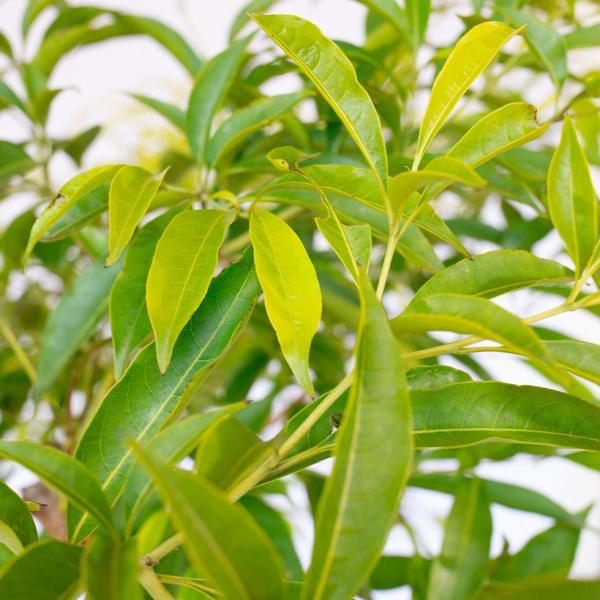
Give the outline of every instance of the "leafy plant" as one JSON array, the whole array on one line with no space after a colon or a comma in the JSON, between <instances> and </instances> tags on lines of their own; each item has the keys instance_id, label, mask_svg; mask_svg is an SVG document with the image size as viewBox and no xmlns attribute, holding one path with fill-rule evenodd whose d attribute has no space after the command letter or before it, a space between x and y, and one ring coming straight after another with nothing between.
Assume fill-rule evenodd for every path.
<instances>
[{"instance_id":1,"label":"leafy plant","mask_svg":"<svg viewBox=\"0 0 600 600\"><path fill-rule=\"evenodd\" d=\"M3 35L0 40L8 77L0 83L0 107L25 119L30 134L17 141L0 140L0 189L5 206L26 191L35 203L10 220L1 240L0 401L2 410L0 456L31 471L67 501L51 509L0 484L0 598L19 599L85 597L92 599L189 598L341 600L371 597L372 591L410 586L415 599L599 598L600 582L568 579L587 511L575 514L532 489L482 478L477 467L481 462L507 460L519 453L561 457L600 470L600 347L555 330L548 318L578 310L595 320L600 314L600 253L598 203L590 172L599 166L598 74L570 70L571 51L598 51L600 30L578 16L594 8L583 2L474 1L455 42L440 47L427 24L450 9L425 1L366 0L365 44L331 41L316 25L296 16L272 14L274 1L254 0L235 18L226 50L202 59L180 35L159 21L117 11L50 0L29 0L21 33L30 48L41 13L54 13L31 60L21 60ZM161 45L188 71L193 85L184 108L141 94L132 97L167 120L178 136L173 146L143 165L113 164L84 168L87 150L102 131L97 126L69 139L53 139L46 130L48 114L61 91L52 87L53 69L63 57L85 45L129 35L146 35ZM400 499L407 487L432 490L454 497L439 555L424 548ZM490 556L493 504L550 517L555 523L518 550ZM289 498L291 484L305 489L316 528L311 559L305 568L277 494ZM495 381L481 357L488 353L512 354L549 382L543 387ZM530 82L551 82L555 95L538 121L537 109L525 100ZM51 161L68 154L78 174L54 190ZM66 536L37 533L31 513L66 520ZM413 554L392 555L383 550L391 530L409 533ZM494 299L527 290L535 308L522 316ZM537 244L554 231L562 241L560 256L543 257ZM266 95L263 85L293 72L297 82L277 95ZM331 470L313 467L333 455ZM433 460L454 459L443 471ZM455 210L443 205L450 188ZM524 84L505 85L515 72Z\"/></svg>"}]
</instances>

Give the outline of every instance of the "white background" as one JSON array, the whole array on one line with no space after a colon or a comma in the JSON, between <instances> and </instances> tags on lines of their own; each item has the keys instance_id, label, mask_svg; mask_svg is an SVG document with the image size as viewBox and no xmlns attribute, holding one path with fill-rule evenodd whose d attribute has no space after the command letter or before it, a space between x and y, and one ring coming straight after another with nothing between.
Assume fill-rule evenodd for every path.
<instances>
[{"instance_id":1,"label":"white background","mask_svg":"<svg viewBox=\"0 0 600 600\"><path fill-rule=\"evenodd\" d=\"M190 86L189 78L177 62L151 40L138 37L114 40L76 51L60 62L51 81L52 86L68 89L55 102L49 121L50 134L58 137L71 135L93 125L102 124L106 129L87 156L86 167L104 162L139 161L140 136L144 135L143 154L150 154L162 144L168 125L126 97L123 92L136 92L184 105ZM93 4L159 18L179 30L202 56L210 56L226 46L228 27L237 11L246 3L241 0L97 0ZM540 491L573 512L599 500L600 475L558 457L542 461L521 456L502 464L484 464L477 471L483 476L527 486ZM314 20L328 36L358 43L362 41L363 6L348 0L287 0L276 5L277 12L296 14ZM450 506L450 499L442 494L409 490L403 500L403 513L423 537L423 550L434 554L440 547L442 521ZM549 519L494 506L493 553L499 553L505 537L514 552L533 535L552 524ZM600 576L600 510L596 506L588 519L588 527L583 534L572 575L578 577ZM498 354L486 358L485 365L498 379L516 383L545 383L538 375L515 359ZM592 316L570 314L544 323L588 341L600 343L600 321ZM13 40L21 57L30 57L36 47L21 48L17 34L25 1L6 0L0 4L0 30ZM307 502L298 489L294 491L294 506L287 505L285 509L292 513L296 536L304 562L308 561L312 532L304 511ZM443 19L433 18L427 36L441 45L452 40L460 25L457 15L470 13L464 2L454 2L453 14ZM552 298L524 293L503 299L501 303L522 316L538 312L557 303ZM11 116L0 114L0 139L24 140L23 124ZM27 207L29 198L22 195L0 209L0 228ZM548 109L547 97L551 89L551 83L542 81L537 87L527 90L527 99ZM559 254L561 246L557 239L551 236L535 249L536 253L565 261ZM72 166L66 161L59 160L52 164L53 184L58 187L72 173ZM390 551L410 552L411 548L406 536L394 531L388 546ZM583 55L570 57L572 67L585 70L590 59ZM51 19L51 10L41 17L33 29L38 36ZM499 225L500 213L492 207L485 215L492 224ZM406 591L377 594L377 598L405 598ZM397 312L393 295L388 298L389 308ZM481 245L474 248L479 253L487 248Z\"/></svg>"}]
</instances>

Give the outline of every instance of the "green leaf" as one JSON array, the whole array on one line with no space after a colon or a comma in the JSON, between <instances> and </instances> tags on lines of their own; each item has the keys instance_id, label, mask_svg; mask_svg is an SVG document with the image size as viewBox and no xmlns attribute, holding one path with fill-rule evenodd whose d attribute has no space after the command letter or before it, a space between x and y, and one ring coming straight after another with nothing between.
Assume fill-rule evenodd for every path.
<instances>
[{"instance_id":1,"label":"green leaf","mask_svg":"<svg viewBox=\"0 0 600 600\"><path fill-rule=\"evenodd\" d=\"M259 291L251 256L247 253L241 261L226 269L214 279L203 302L192 318L175 346L171 366L163 376L159 371L156 362L154 344L148 345L138 354L124 375L108 393L84 432L75 453L76 457L97 476L112 505L122 492L130 463L131 450L125 445L126 440L146 441L152 438L169 420L173 420L183 409L189 397L184 393L191 384L198 385L209 369L226 350L244 326ZM70 506L68 513L69 528L74 538L80 540L89 528L78 522L80 516Z\"/></svg>"},{"instance_id":2,"label":"green leaf","mask_svg":"<svg viewBox=\"0 0 600 600\"><path fill-rule=\"evenodd\" d=\"M373 218L378 219L385 229L388 225L376 214L370 219L356 219L353 215L364 214L362 207L353 207L354 202L357 201L374 210L386 213L385 201L379 192L374 174L368 169L342 164L316 164L302 167L301 172L321 188L322 192L327 194L330 202L338 213L356 220L365 220L373 227ZM414 220L418 227L438 237L455 247L459 252L468 255L460 242L449 228L428 205L422 205ZM314 186L301 176L296 174L280 178L265 189L295 189L309 190ZM439 262L434 256L428 260L423 255L422 262L426 263L425 267L435 272L439 267L431 268L431 264ZM443 177L449 180L462 179L461 175L446 173ZM401 252L405 251L407 239L400 239ZM407 237L415 241L414 227ZM450 160L444 163L451 169L455 165ZM414 180L416 185L420 183L417 176ZM347 198L353 202L345 201ZM478 177L477 184L481 181Z\"/></svg>"},{"instance_id":3,"label":"green leaf","mask_svg":"<svg viewBox=\"0 0 600 600\"><path fill-rule=\"evenodd\" d=\"M372 574L369 584L373 589L382 590L392 589L408 585L414 586L419 585L419 579L426 580L431 563L430 559L425 559L419 556L383 555L380 558Z\"/></svg>"},{"instance_id":4,"label":"green leaf","mask_svg":"<svg viewBox=\"0 0 600 600\"><path fill-rule=\"evenodd\" d=\"M173 217L175 211L169 211L147 224L139 230L126 253L123 267L115 279L110 296L110 317L114 351L115 377L120 379L131 353L152 331L146 308L146 284L148 274L157 243L165 228Z\"/></svg>"},{"instance_id":5,"label":"green leaf","mask_svg":"<svg viewBox=\"0 0 600 600\"><path fill-rule=\"evenodd\" d=\"M193 156L197 163L206 164L205 155L213 118L223 103L232 84L235 75L241 65L249 37L233 44L228 48L205 63L196 77L189 101L186 119L186 131L190 148Z\"/></svg>"},{"instance_id":6,"label":"green leaf","mask_svg":"<svg viewBox=\"0 0 600 600\"><path fill-rule=\"evenodd\" d=\"M376 13L387 19L396 29L403 36L407 34L409 30L409 25L407 21L407 17L400 7L396 0L357 0Z\"/></svg>"},{"instance_id":7,"label":"green leaf","mask_svg":"<svg viewBox=\"0 0 600 600\"><path fill-rule=\"evenodd\" d=\"M106 182L86 193L77 203L72 206L60 217L54 223L42 238L44 242L48 241L52 241L66 237L81 230L84 226L92 221L97 217L107 211L108 207L108 200L110 184Z\"/></svg>"},{"instance_id":8,"label":"green leaf","mask_svg":"<svg viewBox=\"0 0 600 600\"><path fill-rule=\"evenodd\" d=\"M539 258L528 252L517 250L497 250L463 260L440 271L425 283L417 292L411 303L434 294L445 293L459 293L490 298L512 291L545 284L568 282L572 277L570 270L554 261Z\"/></svg>"},{"instance_id":9,"label":"green leaf","mask_svg":"<svg viewBox=\"0 0 600 600\"><path fill-rule=\"evenodd\" d=\"M276 120L289 111L298 103L309 95L305 90L273 96L259 99L235 112L225 121L219 127L209 141L206 150L206 163L212 167L216 164L245 138L253 132Z\"/></svg>"},{"instance_id":10,"label":"green leaf","mask_svg":"<svg viewBox=\"0 0 600 600\"><path fill-rule=\"evenodd\" d=\"M24 263L26 264L34 246L67 211L85 197L85 195L113 178L123 165L109 165L92 169L76 176L63 186L57 195L36 220L32 228L24 258Z\"/></svg>"},{"instance_id":11,"label":"green leaf","mask_svg":"<svg viewBox=\"0 0 600 600\"><path fill-rule=\"evenodd\" d=\"M366 161L377 177L377 183L383 197L385 197L387 178L387 157L385 144L378 115L369 96L357 80L354 68L342 51L313 24L298 17L286 15L254 15L254 20L293 61L312 82L337 115L358 147Z\"/></svg>"},{"instance_id":12,"label":"green leaf","mask_svg":"<svg viewBox=\"0 0 600 600\"><path fill-rule=\"evenodd\" d=\"M526 444L596 451L600 450L600 409L594 404L571 395L544 388L529 386L519 386L497 382L463 382L430 389L411 389L414 427L413 431L416 448L460 448L482 443L503 440ZM328 440L298 459L293 458L274 471L272 479L310 466L331 455L334 446ZM600 466L590 461L591 452L584 457L568 457L600 470ZM306 435L306 439L310 439L311 429ZM317 439L317 443L322 442L322 437Z\"/></svg>"},{"instance_id":13,"label":"green leaf","mask_svg":"<svg viewBox=\"0 0 600 600\"><path fill-rule=\"evenodd\" d=\"M543 575L562 579L567 577L571 569L581 532L580 528L562 523L548 529L530 539L524 547L513 555L499 557L491 574L491 580L498 581L525 583L527 578Z\"/></svg>"},{"instance_id":14,"label":"green leaf","mask_svg":"<svg viewBox=\"0 0 600 600\"><path fill-rule=\"evenodd\" d=\"M309 395L315 395L309 372L309 355L312 339L316 332L321 318L322 304L321 294L315 270L301 241L292 229L282 219L271 213L263 210L253 210L250 220L250 237L254 251L257 275L264 293L265 305L269 319L277 335L281 349L291 369L299 383Z\"/></svg>"},{"instance_id":15,"label":"green leaf","mask_svg":"<svg viewBox=\"0 0 600 600\"><path fill-rule=\"evenodd\" d=\"M557 365L581 377L600 385L600 346L590 343L574 340L548 340L543 342L547 351Z\"/></svg>"},{"instance_id":16,"label":"green leaf","mask_svg":"<svg viewBox=\"0 0 600 600\"><path fill-rule=\"evenodd\" d=\"M561 139L553 155L548 173L547 186L548 191L547 198L548 207L553 224L564 241L566 250L574 262L578 275L584 266L586 261L592 254L598 238L598 203L595 194L586 157L577 138L577 134L570 119L566 118L564 122Z\"/></svg>"},{"instance_id":17,"label":"green leaf","mask_svg":"<svg viewBox=\"0 0 600 600\"><path fill-rule=\"evenodd\" d=\"M433 365L431 366L424 366L413 368L407 371L407 380L410 391L436 388L454 383L470 381L471 377L465 372L455 368L443 365Z\"/></svg>"},{"instance_id":18,"label":"green leaf","mask_svg":"<svg viewBox=\"0 0 600 600\"><path fill-rule=\"evenodd\" d=\"M390 201L395 214L402 209L408 198L412 193L430 184L442 180L458 182L476 187L486 186L485 180L478 175L473 169L461 161L452 157L440 157L431 161L424 170L407 171L395 176L390 180L389 189Z\"/></svg>"},{"instance_id":19,"label":"green leaf","mask_svg":"<svg viewBox=\"0 0 600 600\"><path fill-rule=\"evenodd\" d=\"M113 534L117 533L106 497L92 473L82 464L69 455L54 448L36 443L25 441L0 441L0 455L6 459L16 462L35 473L53 487L63 494L80 509L89 511L99 524Z\"/></svg>"},{"instance_id":20,"label":"green leaf","mask_svg":"<svg viewBox=\"0 0 600 600\"><path fill-rule=\"evenodd\" d=\"M599 23L585 27L578 27L573 31L564 36L564 41L568 49L585 48L594 47L600 45L600 23Z\"/></svg>"},{"instance_id":21,"label":"green leaf","mask_svg":"<svg viewBox=\"0 0 600 600\"><path fill-rule=\"evenodd\" d=\"M430 600L462 600L472 596L483 582L490 549L492 529L492 521L489 504L480 481L476 479L465 479L458 487L455 500L447 521L442 548L441 555L433 561L427 597Z\"/></svg>"},{"instance_id":22,"label":"green leaf","mask_svg":"<svg viewBox=\"0 0 600 600\"><path fill-rule=\"evenodd\" d=\"M131 94L131 97L163 116L177 128L182 131L185 131L186 121L186 115L181 109L174 105L163 101L143 95L135 94Z\"/></svg>"},{"instance_id":23,"label":"green leaf","mask_svg":"<svg viewBox=\"0 0 600 600\"><path fill-rule=\"evenodd\" d=\"M600 450L600 409L593 404L570 395L548 389L530 386L519 386L496 382L468 382L449 385L434 390L412 391L415 440L417 447L460 447L479 443L488 440L508 440L525 443L577 449Z\"/></svg>"},{"instance_id":24,"label":"green leaf","mask_svg":"<svg viewBox=\"0 0 600 600\"><path fill-rule=\"evenodd\" d=\"M159 368L163 374L167 370L175 343L185 325L203 300L217 265L219 248L223 242L226 229L231 220L231 213L217 210L188 210L177 215L169 222L157 244L147 280L146 297L149 318L156 338L156 351Z\"/></svg>"},{"instance_id":25,"label":"green leaf","mask_svg":"<svg viewBox=\"0 0 600 600\"><path fill-rule=\"evenodd\" d=\"M179 33L161 21L152 18L135 15L113 12L119 24L125 26L125 34L144 34L153 39L171 53L192 76L198 72L202 64L202 61L191 47Z\"/></svg>"},{"instance_id":26,"label":"green leaf","mask_svg":"<svg viewBox=\"0 0 600 600\"><path fill-rule=\"evenodd\" d=\"M532 14L506 7L501 9L503 13L507 15L512 23L516 26L525 27L523 34L528 44L541 63L549 72L559 91L568 75L566 46L562 36L555 26L545 23Z\"/></svg>"},{"instance_id":27,"label":"green leaf","mask_svg":"<svg viewBox=\"0 0 600 600\"><path fill-rule=\"evenodd\" d=\"M0 521L6 524L12 529L24 547L36 541L38 537L34 522L26 505L19 495L14 492L6 483L0 481Z\"/></svg>"},{"instance_id":28,"label":"green leaf","mask_svg":"<svg viewBox=\"0 0 600 600\"><path fill-rule=\"evenodd\" d=\"M10 559L23 551L23 546L20 540L12 528L2 521L0 521L0 547L2 550L6 549L9 553L8 559Z\"/></svg>"},{"instance_id":29,"label":"green leaf","mask_svg":"<svg viewBox=\"0 0 600 600\"><path fill-rule=\"evenodd\" d=\"M550 363L550 357L533 329L516 316L485 298L461 294L443 293L429 295L412 301L408 309L391 322L392 331L399 337L407 333L420 333L430 331L452 331L458 333L474 335L499 342L508 348L514 348L517 352Z\"/></svg>"},{"instance_id":30,"label":"green leaf","mask_svg":"<svg viewBox=\"0 0 600 600\"><path fill-rule=\"evenodd\" d=\"M600 594L600 580L579 581L575 580L558 580L554 577L546 577L516 588L514 584L503 586L492 586L489 590L486 586L476 600L563 600L567 599L580 600L596 600Z\"/></svg>"},{"instance_id":31,"label":"green leaf","mask_svg":"<svg viewBox=\"0 0 600 600\"><path fill-rule=\"evenodd\" d=\"M500 154L514 148L522 145L542 135L548 129L548 123L540 126L537 121L537 110L535 106L524 102L513 102L505 105L487 114L477 121L456 143L448 153L448 156L458 159L474 167L478 166Z\"/></svg>"},{"instance_id":32,"label":"green leaf","mask_svg":"<svg viewBox=\"0 0 600 600\"><path fill-rule=\"evenodd\" d=\"M254 472L258 465L269 462L273 464L277 463L275 452L272 444L263 441L245 425L235 418L225 416L214 423L202 438L196 456L197 473L205 480L213 484L223 491L230 497L236 497L235 491L238 484L243 481Z\"/></svg>"},{"instance_id":33,"label":"green leaf","mask_svg":"<svg viewBox=\"0 0 600 600\"><path fill-rule=\"evenodd\" d=\"M84 269L73 283L72 287L63 294L58 304L50 314L42 332L37 370L37 377L34 388L34 397L40 398L51 389L57 378L86 340L91 336L107 309L110 290L120 269L120 264L116 264L108 269L104 268L103 261L98 261Z\"/></svg>"},{"instance_id":34,"label":"green leaf","mask_svg":"<svg viewBox=\"0 0 600 600\"><path fill-rule=\"evenodd\" d=\"M16 107L20 109L28 117L28 110L27 108L19 96L4 82L0 80L0 110L5 108Z\"/></svg>"},{"instance_id":35,"label":"green leaf","mask_svg":"<svg viewBox=\"0 0 600 600\"><path fill-rule=\"evenodd\" d=\"M530 489L504 482L480 478L481 483L490 502L502 505L512 509L543 515L574 526L579 523L578 518L573 516L561 506L540 493ZM455 494L458 487L464 479L464 476L445 473L414 474L409 481L409 485L451 494Z\"/></svg>"},{"instance_id":36,"label":"green leaf","mask_svg":"<svg viewBox=\"0 0 600 600\"><path fill-rule=\"evenodd\" d=\"M138 600L142 598L142 589L137 581L138 561L137 538L132 538L125 542L107 536L100 532L96 532L85 552L83 559L83 566L86 594L86 598L93 600Z\"/></svg>"},{"instance_id":37,"label":"green leaf","mask_svg":"<svg viewBox=\"0 0 600 600\"><path fill-rule=\"evenodd\" d=\"M377 300L366 275L361 271L361 321L356 348L356 364L354 381L336 445L334 467L320 502L316 522L315 545L302 597L308 599L345 600L353 595L368 577L376 559L382 549L397 511L400 497L410 472L412 457L410 400L399 349L387 322L386 314Z\"/></svg>"},{"instance_id":38,"label":"green leaf","mask_svg":"<svg viewBox=\"0 0 600 600\"><path fill-rule=\"evenodd\" d=\"M0 53L1 53L10 58L12 58L13 54L10 42L4 34L0 32Z\"/></svg>"},{"instance_id":39,"label":"green leaf","mask_svg":"<svg viewBox=\"0 0 600 600\"><path fill-rule=\"evenodd\" d=\"M238 505L232 504L224 493L202 478L167 465L149 450L135 447L136 457L152 476L165 502L170 508L174 524L183 537L186 553L197 570L206 576L223 597L242 600L285 598L286 594L283 565L272 543L247 512Z\"/></svg>"},{"instance_id":40,"label":"green leaf","mask_svg":"<svg viewBox=\"0 0 600 600\"><path fill-rule=\"evenodd\" d=\"M319 230L328 242L345 267L358 284L359 276L358 266L368 270L372 247L371 230L368 224L347 226L341 224L333 215L326 218L315 217L315 222Z\"/></svg>"},{"instance_id":41,"label":"green leaf","mask_svg":"<svg viewBox=\"0 0 600 600\"><path fill-rule=\"evenodd\" d=\"M246 3L235 17L231 25L229 32L229 41L232 42L237 36L243 28L250 20L250 15L256 12L262 12L267 10L274 4L276 0L251 0L250 2Z\"/></svg>"},{"instance_id":42,"label":"green leaf","mask_svg":"<svg viewBox=\"0 0 600 600\"><path fill-rule=\"evenodd\" d=\"M21 175L32 169L36 164L23 149L20 145L6 141L0 140L0 184L5 184L7 180L16 175Z\"/></svg>"},{"instance_id":43,"label":"green leaf","mask_svg":"<svg viewBox=\"0 0 600 600\"><path fill-rule=\"evenodd\" d=\"M94 126L67 140L60 145L60 148L71 157L77 166L81 166L82 159L89 146L94 142L101 130L101 126Z\"/></svg>"},{"instance_id":44,"label":"green leaf","mask_svg":"<svg viewBox=\"0 0 600 600\"><path fill-rule=\"evenodd\" d=\"M48 7L58 4L57 0L28 0L27 5L22 18L21 28L23 36L26 36L31 26L37 17Z\"/></svg>"},{"instance_id":45,"label":"green leaf","mask_svg":"<svg viewBox=\"0 0 600 600\"><path fill-rule=\"evenodd\" d=\"M374 210L357 202L350 202L344 197L328 193L328 199L343 220L353 224L368 224L377 238L387 242L389 229L386 214ZM400 240L396 250L409 261L427 272L434 273L440 270L443 266L428 240L417 227L411 224ZM300 191L294 190L274 190L261 196L261 200L294 204L304 206L318 212L323 210L322 201L319 195L314 189Z\"/></svg>"},{"instance_id":46,"label":"green leaf","mask_svg":"<svg viewBox=\"0 0 600 600\"><path fill-rule=\"evenodd\" d=\"M431 0L406 0L405 5L406 15L411 36L413 51L416 51L424 40L431 9Z\"/></svg>"},{"instance_id":47,"label":"green leaf","mask_svg":"<svg viewBox=\"0 0 600 600\"><path fill-rule=\"evenodd\" d=\"M237 412L242 407L241 403L230 405L205 413L194 415L173 424L161 431L148 443L148 447L162 459L168 462L176 462L182 459L190 453L198 443L201 435L212 425L224 416ZM135 464L128 475L127 482L123 494L123 503L127 527L131 530L135 519L152 492L151 487L151 479L140 465Z\"/></svg>"},{"instance_id":48,"label":"green leaf","mask_svg":"<svg viewBox=\"0 0 600 600\"><path fill-rule=\"evenodd\" d=\"M453 48L442 69L434 81L429 102L421 125L415 158L415 165L419 164L428 147L445 122L451 111L473 82L492 61L503 45L511 38L520 32L510 28L502 23L490 21L475 26L466 33Z\"/></svg>"},{"instance_id":49,"label":"green leaf","mask_svg":"<svg viewBox=\"0 0 600 600\"><path fill-rule=\"evenodd\" d=\"M129 242L138 224L146 212L163 181L166 170L155 176L144 169L134 166L124 166L113 178L110 186L109 199L109 255L106 261L107 266L113 264L119 257L123 250Z\"/></svg>"},{"instance_id":50,"label":"green leaf","mask_svg":"<svg viewBox=\"0 0 600 600\"><path fill-rule=\"evenodd\" d=\"M12 600L31 600L35 598L46 600L61 600L72 597L76 592L80 576L79 565L82 548L50 539L46 539L30 546L21 554L17 556L11 561L3 565L0 571L0 597Z\"/></svg>"},{"instance_id":51,"label":"green leaf","mask_svg":"<svg viewBox=\"0 0 600 600\"><path fill-rule=\"evenodd\" d=\"M257 497L247 495L240 499L240 503L252 516L267 535L277 549L284 563L288 580L292 580L301 581L304 576L303 570L292 541L291 530L290 526L282 514Z\"/></svg>"}]
</instances>

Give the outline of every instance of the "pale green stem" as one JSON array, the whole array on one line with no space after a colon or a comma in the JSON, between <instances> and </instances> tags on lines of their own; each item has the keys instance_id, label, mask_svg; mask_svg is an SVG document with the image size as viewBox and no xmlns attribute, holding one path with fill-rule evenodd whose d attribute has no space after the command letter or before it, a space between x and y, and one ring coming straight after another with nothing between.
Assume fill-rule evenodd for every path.
<instances>
[{"instance_id":1,"label":"pale green stem","mask_svg":"<svg viewBox=\"0 0 600 600\"><path fill-rule=\"evenodd\" d=\"M8 324L4 320L0 319L0 331L13 351L20 364L32 383L36 381L36 372L29 358L23 350L17 338Z\"/></svg>"},{"instance_id":2,"label":"pale green stem","mask_svg":"<svg viewBox=\"0 0 600 600\"><path fill-rule=\"evenodd\" d=\"M404 359L418 360L437 356L443 354L451 354L462 349L466 346L483 341L485 338L478 336L470 336L466 338L434 347L403 354ZM531 324L562 313L586 306L585 301L589 301L588 297L576 303L566 302L556 307L547 310L522 320L526 323Z\"/></svg>"},{"instance_id":3,"label":"pale green stem","mask_svg":"<svg viewBox=\"0 0 600 600\"><path fill-rule=\"evenodd\" d=\"M154 570L148 566L141 565L139 571L138 576L138 580L153 600L174 600L173 596L165 589Z\"/></svg>"},{"instance_id":4,"label":"pale green stem","mask_svg":"<svg viewBox=\"0 0 600 600\"><path fill-rule=\"evenodd\" d=\"M316 407L300 425L282 444L279 449L279 457L282 458L287 455L334 403L352 384L354 377L353 372L350 372L322 399Z\"/></svg>"}]
</instances>

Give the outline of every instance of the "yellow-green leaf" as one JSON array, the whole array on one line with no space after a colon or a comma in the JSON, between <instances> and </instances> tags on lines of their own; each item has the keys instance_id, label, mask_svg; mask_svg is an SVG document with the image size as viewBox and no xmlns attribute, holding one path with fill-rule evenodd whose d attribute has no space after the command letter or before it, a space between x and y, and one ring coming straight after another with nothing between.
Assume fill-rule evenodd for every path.
<instances>
[{"instance_id":1,"label":"yellow-green leaf","mask_svg":"<svg viewBox=\"0 0 600 600\"><path fill-rule=\"evenodd\" d=\"M89 192L112 179L122 166L118 164L98 167L77 175L61 188L59 192L49 205L42 212L33 225L23 260L26 265L34 245L38 242L57 220Z\"/></svg>"},{"instance_id":2,"label":"yellow-green leaf","mask_svg":"<svg viewBox=\"0 0 600 600\"><path fill-rule=\"evenodd\" d=\"M415 160L415 165L419 164L422 157L454 107L472 83L491 62L499 50L508 40L519 32L502 23L490 21L475 26L462 37L453 49L433 85L428 106L420 128Z\"/></svg>"},{"instance_id":3,"label":"yellow-green leaf","mask_svg":"<svg viewBox=\"0 0 600 600\"><path fill-rule=\"evenodd\" d=\"M591 179L588 163L571 120L567 118L564 123L560 142L553 155L548 174L547 184L548 196L547 201L550 214L553 223L564 242L567 252L574 262L577 273L580 273L586 261L593 253L598 237L598 205Z\"/></svg>"},{"instance_id":4,"label":"yellow-green leaf","mask_svg":"<svg viewBox=\"0 0 600 600\"><path fill-rule=\"evenodd\" d=\"M216 267L218 258L218 252L224 238L226 228L230 221L231 213L215 210L188 210L174 217L166 228L158 242L147 280L146 297L149 318L156 337L156 352L160 370L164 373L169 364L174 344L183 328L203 300Z\"/></svg>"},{"instance_id":5,"label":"yellow-green leaf","mask_svg":"<svg viewBox=\"0 0 600 600\"><path fill-rule=\"evenodd\" d=\"M250 236L253 248L257 275L264 293L265 305L269 319L276 333L283 353L295 377L308 394L315 395L309 372L309 353L312 340L317 330L321 318L322 302L321 293L315 270L301 241L292 229L279 217L264 210L254 210L250 220Z\"/></svg>"},{"instance_id":6,"label":"yellow-green leaf","mask_svg":"<svg viewBox=\"0 0 600 600\"><path fill-rule=\"evenodd\" d=\"M487 182L469 166L462 161L451 157L440 157L433 160L422 170L408 171L398 174L390 180L389 188L390 202L395 213L402 209L407 199L411 193L420 189L431 183L442 181L453 181L476 187L483 187Z\"/></svg>"},{"instance_id":7,"label":"yellow-green leaf","mask_svg":"<svg viewBox=\"0 0 600 600\"><path fill-rule=\"evenodd\" d=\"M326 37L322 33L314 24L295 16L285 15L254 15L254 20L297 65L312 82L340 119L363 155L367 163L376 175L380 189L385 192L387 177L387 155L379 118L371 99L357 79L354 67L339 47Z\"/></svg>"},{"instance_id":8,"label":"yellow-green leaf","mask_svg":"<svg viewBox=\"0 0 600 600\"><path fill-rule=\"evenodd\" d=\"M112 180L109 193L109 255L106 261L107 266L113 264L119 257L121 253L130 240L139 222L146 212L158 190L165 175L165 171L156 176L142 168L134 166L125 166L116 174Z\"/></svg>"}]
</instances>

